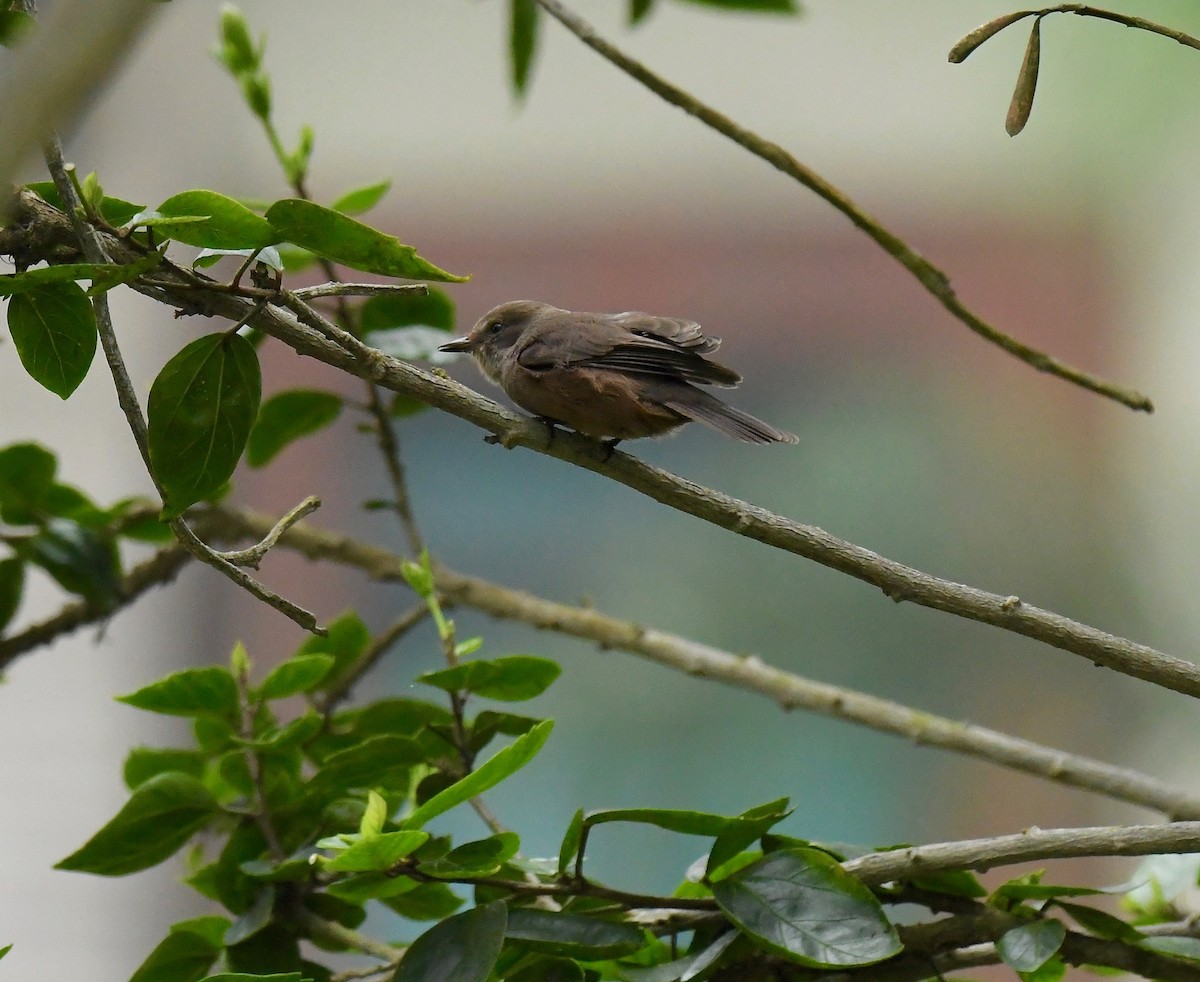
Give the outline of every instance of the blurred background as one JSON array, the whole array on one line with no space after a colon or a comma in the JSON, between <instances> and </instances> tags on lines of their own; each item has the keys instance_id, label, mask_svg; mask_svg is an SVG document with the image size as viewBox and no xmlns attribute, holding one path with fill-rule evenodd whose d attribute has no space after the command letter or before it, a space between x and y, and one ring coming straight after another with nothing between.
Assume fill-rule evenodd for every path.
<instances>
[{"instance_id":1,"label":"blurred background","mask_svg":"<svg viewBox=\"0 0 1200 982\"><path fill-rule=\"evenodd\" d=\"M725 340L721 358L747 377L730 401L800 436L799 447L747 447L693 426L674 438L622 447L651 462L938 575L1023 599L1191 659L1198 625L1196 502L1197 241L1198 55L1165 39L1066 15L1044 22L1040 87L1030 125L1014 140L1003 125L1028 26L1008 30L957 66L945 54L962 34L1013 7L983 0L812 0L800 18L732 14L667 0L636 30L613 0L574 0L573 7L638 59L809 164L945 271L973 310L1026 342L1152 395L1158 412L1141 416L1029 369L969 334L888 257L814 196L626 78L546 17L528 98L516 101L507 80L507 3L446 0L319 5L260 0L243 4L252 26L267 33L277 123L287 143L306 121L318 134L310 190L326 203L349 188L391 177L394 189L367 219L472 282L450 288L462 330L501 300L532 297L573 309L649 311L696 319ZM764 659L792 671L1194 785L1187 702L1054 649L886 598L866 585L679 515L623 487L527 451L492 448L464 422L427 411L398 424L418 518L434 553L454 568ZM526 712L558 718L554 739L512 792L501 786L489 801L533 856L551 854L576 807L665 806L731 812L789 794L797 808L782 830L797 836L874 845L1006 833L1023 827L1153 820L1153 815L830 720L781 711L759 699L606 650L458 611L460 633L486 635L485 654L537 653L562 661L564 677ZM119 765L128 746L183 741L187 732L111 700L175 668L223 660L239 637L261 665L282 659L302 640L297 629L207 570L190 570L122 616L17 663L0 693L0 739L6 747L0 833L11 844L1 868L12 895L42 895L46 904L4 905L0 931L15 977L125 979L174 920L200 910L172 867L112 883L52 870L126 800ZM213 59L218 3L166 4L129 64L67 141L68 158L99 175L109 193L152 204L196 186L269 201L289 193L235 86ZM150 490L100 364L67 405L29 381L7 345L0 349L0 445L37 438L61 453L61 477L107 500ZM334 433L295 448L239 486L238 502L279 511L314 492L327 503L315 521L399 548L393 522L356 507L386 488L373 443L345 416ZM263 579L326 619L351 606L378 630L411 601L401 589L273 555ZM593 843L591 873L631 890L671 890L701 845L613 827ZM214 329L117 291L117 325L141 393L184 340ZM439 657L430 632L417 632L357 690L363 699L403 691ZM275 349L264 372L267 392L302 384L358 391L324 368ZM1136 14L1200 33L1200 9L1162 1L1137 3ZM59 593L38 583L16 628L56 609ZM1125 878L1128 862L1066 871L1096 885ZM467 814L445 825L459 835L483 831ZM454 375L496 396L469 364ZM382 932L411 938L412 925L379 925Z\"/></svg>"}]
</instances>

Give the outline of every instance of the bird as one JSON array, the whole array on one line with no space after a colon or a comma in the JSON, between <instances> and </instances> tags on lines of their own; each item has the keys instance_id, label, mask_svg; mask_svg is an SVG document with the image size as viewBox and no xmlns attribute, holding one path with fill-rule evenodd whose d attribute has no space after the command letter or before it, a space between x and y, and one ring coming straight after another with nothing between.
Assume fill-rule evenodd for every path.
<instances>
[{"instance_id":1,"label":"bird","mask_svg":"<svg viewBox=\"0 0 1200 982\"><path fill-rule=\"evenodd\" d=\"M612 314L571 311L532 299L501 303L482 316L467 335L441 345L439 351L470 353L488 378L497 384L515 403L553 427L556 423L606 443L611 450L619 441L667 434L695 420L725 436L749 443L797 444L798 438L724 402L698 386L734 387L742 381L740 374L704 356L716 351L721 339L706 334L697 322L635 311Z\"/></svg>"}]
</instances>

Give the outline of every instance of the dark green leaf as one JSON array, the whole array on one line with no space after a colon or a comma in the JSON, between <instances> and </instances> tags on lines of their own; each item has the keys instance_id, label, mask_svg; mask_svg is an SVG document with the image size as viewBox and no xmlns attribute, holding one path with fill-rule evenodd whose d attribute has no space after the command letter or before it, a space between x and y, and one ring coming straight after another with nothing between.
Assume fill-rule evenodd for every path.
<instances>
[{"instance_id":1,"label":"dark green leaf","mask_svg":"<svg viewBox=\"0 0 1200 982\"><path fill-rule=\"evenodd\" d=\"M650 12L654 4L654 0L630 0L629 5L629 21L630 25L635 25L644 19Z\"/></svg>"},{"instance_id":2,"label":"dark green leaf","mask_svg":"<svg viewBox=\"0 0 1200 982\"><path fill-rule=\"evenodd\" d=\"M19 443L0 449L0 518L12 525L36 524L46 516L44 501L54 483L57 462L53 453L36 443Z\"/></svg>"},{"instance_id":3,"label":"dark green leaf","mask_svg":"<svg viewBox=\"0 0 1200 982\"><path fill-rule=\"evenodd\" d=\"M194 750L170 748L143 747L134 747L126 758L123 770L123 778L126 786L132 790L154 776L169 771L173 771L187 774L198 779L203 777L205 766L205 756Z\"/></svg>"},{"instance_id":4,"label":"dark green leaf","mask_svg":"<svg viewBox=\"0 0 1200 982\"><path fill-rule=\"evenodd\" d=\"M426 874L447 879L459 879L493 875L519 850L519 837L514 832L502 832L484 839L465 843L455 848L443 857L421 864L421 871Z\"/></svg>"},{"instance_id":5,"label":"dark green leaf","mask_svg":"<svg viewBox=\"0 0 1200 982\"><path fill-rule=\"evenodd\" d=\"M403 823L405 828L418 828L438 815L480 794L499 783L524 766L539 752L553 728L553 720L546 720L509 746L501 750L470 774L434 796L415 810Z\"/></svg>"},{"instance_id":6,"label":"dark green leaf","mask_svg":"<svg viewBox=\"0 0 1200 982\"><path fill-rule=\"evenodd\" d=\"M669 809L627 808L596 811L586 814L584 822L590 826L614 822L632 822L651 825L666 830L683 834L716 837L729 828L740 823L739 819L696 811Z\"/></svg>"},{"instance_id":7,"label":"dark green leaf","mask_svg":"<svg viewBox=\"0 0 1200 982\"><path fill-rule=\"evenodd\" d=\"M309 794L321 797L329 797L356 788L387 788L404 791L409 785L411 768L425 761L426 755L424 749L412 739L396 735L382 735L365 740L330 756L323 761L319 770L309 783Z\"/></svg>"},{"instance_id":8,"label":"dark green leaf","mask_svg":"<svg viewBox=\"0 0 1200 982\"><path fill-rule=\"evenodd\" d=\"M80 263L55 265L27 270L20 273L0 275L0 296L9 296L29 291L48 284L72 283L79 280L90 280L106 289L135 278L155 267L161 262L161 255L155 251L137 262L124 265ZM94 289L88 292L93 294L100 291Z\"/></svg>"},{"instance_id":9,"label":"dark green leaf","mask_svg":"<svg viewBox=\"0 0 1200 982\"><path fill-rule=\"evenodd\" d=\"M56 483L52 485L43 499L42 504L47 514L58 517L67 518L91 528L98 529L109 524L114 516L113 512L101 510L81 491L73 486Z\"/></svg>"},{"instance_id":10,"label":"dark green leaf","mask_svg":"<svg viewBox=\"0 0 1200 982\"><path fill-rule=\"evenodd\" d=\"M1106 912L1082 905L1059 901L1057 905L1068 914L1083 928L1091 934L1102 938L1119 941L1129 944L1138 944L1144 936L1137 928Z\"/></svg>"},{"instance_id":11,"label":"dark green leaf","mask_svg":"<svg viewBox=\"0 0 1200 982\"><path fill-rule=\"evenodd\" d=\"M445 884L437 883L418 884L415 888L401 894L388 897L381 901L389 908L409 920L442 920L462 906L463 900L451 891Z\"/></svg>"},{"instance_id":12,"label":"dark green leaf","mask_svg":"<svg viewBox=\"0 0 1200 982\"><path fill-rule=\"evenodd\" d=\"M1058 951L1065 936L1065 927L1058 919L1049 918L1034 921L1009 930L997 942L997 950L1007 965L1019 972L1035 972Z\"/></svg>"},{"instance_id":13,"label":"dark green leaf","mask_svg":"<svg viewBox=\"0 0 1200 982\"><path fill-rule=\"evenodd\" d=\"M199 982L309 982L304 974L298 971L292 972L263 974L258 972L251 973L235 972L224 972L206 977ZM270 943L264 947L270 947Z\"/></svg>"},{"instance_id":14,"label":"dark green leaf","mask_svg":"<svg viewBox=\"0 0 1200 982\"><path fill-rule=\"evenodd\" d=\"M253 467L260 467L266 464L291 442L323 428L336 420L342 410L343 400L333 393L304 389L293 389L273 395L262 404L247 443L246 452L247 463Z\"/></svg>"},{"instance_id":15,"label":"dark green leaf","mask_svg":"<svg viewBox=\"0 0 1200 982\"><path fill-rule=\"evenodd\" d=\"M130 982L195 982L205 976L224 947L221 939L230 922L224 917L212 916L198 918L173 925L168 935L151 953L131 977Z\"/></svg>"},{"instance_id":16,"label":"dark green leaf","mask_svg":"<svg viewBox=\"0 0 1200 982\"><path fill-rule=\"evenodd\" d=\"M481 750L497 735L519 736L527 732L539 723L541 719L506 713L502 713L486 710L477 715L470 726L469 735L469 748L476 753Z\"/></svg>"},{"instance_id":17,"label":"dark green leaf","mask_svg":"<svg viewBox=\"0 0 1200 982\"><path fill-rule=\"evenodd\" d=\"M518 95L523 95L526 90L537 43L540 10L535 0L511 0L510 19L510 50L513 86Z\"/></svg>"},{"instance_id":18,"label":"dark green leaf","mask_svg":"<svg viewBox=\"0 0 1200 982\"><path fill-rule=\"evenodd\" d=\"M371 297L363 304L361 324L362 331L368 335L374 332L412 326L424 326L446 331L452 330L455 323L455 305L447 293L432 286L426 296L388 294Z\"/></svg>"},{"instance_id":19,"label":"dark green leaf","mask_svg":"<svg viewBox=\"0 0 1200 982\"><path fill-rule=\"evenodd\" d=\"M56 869L71 870L109 876L119 876L145 869L166 859L209 822L218 809L218 803L202 783L186 774L170 772L157 775L139 786L114 818L77 851L55 865Z\"/></svg>"},{"instance_id":20,"label":"dark green leaf","mask_svg":"<svg viewBox=\"0 0 1200 982\"><path fill-rule=\"evenodd\" d=\"M325 869L336 872L381 872L388 869L399 860L409 855L430 837L424 831L406 831L382 833L376 836L360 838L343 851L337 853L321 866Z\"/></svg>"},{"instance_id":21,"label":"dark green leaf","mask_svg":"<svg viewBox=\"0 0 1200 982\"><path fill-rule=\"evenodd\" d=\"M279 861L263 858L245 861L239 864L240 871L250 878L271 882L305 882L311 880L315 868L310 860L317 850L310 846L304 846L284 859Z\"/></svg>"},{"instance_id":22,"label":"dark green leaf","mask_svg":"<svg viewBox=\"0 0 1200 982\"><path fill-rule=\"evenodd\" d=\"M575 960L552 957L538 957L536 961L518 970L514 973L505 975L506 982L585 982L584 970Z\"/></svg>"},{"instance_id":23,"label":"dark green leaf","mask_svg":"<svg viewBox=\"0 0 1200 982\"><path fill-rule=\"evenodd\" d=\"M964 870L950 870L919 877L911 881L915 887L933 892L962 897L979 898L987 896L987 890L972 872Z\"/></svg>"},{"instance_id":24,"label":"dark green leaf","mask_svg":"<svg viewBox=\"0 0 1200 982\"><path fill-rule=\"evenodd\" d=\"M558 663L546 659L529 656L509 656L491 660L479 660L462 662L448 669L424 673L417 680L449 692L471 692L484 697L504 701L524 701L540 695L562 673Z\"/></svg>"},{"instance_id":25,"label":"dark green leaf","mask_svg":"<svg viewBox=\"0 0 1200 982\"><path fill-rule=\"evenodd\" d=\"M37 534L13 542L13 546L21 557L45 570L65 589L84 598L93 610L108 611L116 608L122 589L118 550L112 538L106 531L90 528L68 519L54 518L47 522Z\"/></svg>"},{"instance_id":26,"label":"dark green leaf","mask_svg":"<svg viewBox=\"0 0 1200 982\"><path fill-rule=\"evenodd\" d=\"M582 839L582 833L584 813L582 809L577 809L572 818L565 833L560 847L557 870L558 874L562 876L575 859Z\"/></svg>"},{"instance_id":27,"label":"dark green leaf","mask_svg":"<svg viewBox=\"0 0 1200 982\"><path fill-rule=\"evenodd\" d=\"M902 947L878 900L861 882L847 874L836 861L820 850L799 848L772 853L713 885L714 897L733 923L766 948L792 960L813 967L830 968L872 964L896 954Z\"/></svg>"},{"instance_id":28,"label":"dark green leaf","mask_svg":"<svg viewBox=\"0 0 1200 982\"><path fill-rule=\"evenodd\" d=\"M786 818L791 812L788 798L782 798L748 810L738 817L737 821L719 833L710 852L706 872L710 876L754 841L759 839L771 828Z\"/></svg>"},{"instance_id":29,"label":"dark green leaf","mask_svg":"<svg viewBox=\"0 0 1200 982\"><path fill-rule=\"evenodd\" d=\"M390 179L349 191L334 202L331 206L333 210L349 215L359 214L368 211L380 201L390 188L392 183Z\"/></svg>"},{"instance_id":30,"label":"dark green leaf","mask_svg":"<svg viewBox=\"0 0 1200 982\"><path fill-rule=\"evenodd\" d=\"M231 476L240 457L257 414L261 392L261 377L256 353L250 342L237 334L216 333L191 342L168 362L152 384L148 405L148 436L151 461L164 494L164 517L175 517L198 500L217 492Z\"/></svg>"},{"instance_id":31,"label":"dark green leaf","mask_svg":"<svg viewBox=\"0 0 1200 982\"><path fill-rule=\"evenodd\" d=\"M416 939L405 954L394 977L395 982L487 982L498 957L503 943L507 914L504 902L493 902L447 918Z\"/></svg>"},{"instance_id":32,"label":"dark green leaf","mask_svg":"<svg viewBox=\"0 0 1200 982\"><path fill-rule=\"evenodd\" d=\"M259 690L259 696L263 699L280 699L312 690L326 677L333 666L334 660L331 655L318 654L296 656L275 667L264 680Z\"/></svg>"},{"instance_id":33,"label":"dark green leaf","mask_svg":"<svg viewBox=\"0 0 1200 982\"><path fill-rule=\"evenodd\" d=\"M228 928L223 939L225 946L231 946L240 944L266 928L270 922L276 894L273 884L266 884L260 887L250 907L240 915Z\"/></svg>"},{"instance_id":34,"label":"dark green leaf","mask_svg":"<svg viewBox=\"0 0 1200 982\"><path fill-rule=\"evenodd\" d=\"M798 12L799 8L796 0L686 0L689 2L700 5L722 8L727 10L736 11L759 12L793 14Z\"/></svg>"},{"instance_id":35,"label":"dark green leaf","mask_svg":"<svg viewBox=\"0 0 1200 982\"><path fill-rule=\"evenodd\" d=\"M25 562L17 557L11 557L0 561L0 635L12 619L19 607L23 590Z\"/></svg>"},{"instance_id":36,"label":"dark green leaf","mask_svg":"<svg viewBox=\"0 0 1200 982\"><path fill-rule=\"evenodd\" d=\"M634 925L604 920L598 918L531 909L515 909L509 912L505 936L511 939L519 940L532 948L557 955L587 959L595 959L628 955L642 947L644 940L643 931Z\"/></svg>"},{"instance_id":37,"label":"dark green leaf","mask_svg":"<svg viewBox=\"0 0 1200 982\"><path fill-rule=\"evenodd\" d=\"M12 48L30 28L37 22L30 14L20 10L5 10L0 12L0 45Z\"/></svg>"},{"instance_id":38,"label":"dark green leaf","mask_svg":"<svg viewBox=\"0 0 1200 982\"><path fill-rule=\"evenodd\" d=\"M7 955L11 950L13 946L12 943L0 947L0 959Z\"/></svg>"},{"instance_id":39,"label":"dark green leaf","mask_svg":"<svg viewBox=\"0 0 1200 982\"><path fill-rule=\"evenodd\" d=\"M98 336L94 312L85 292L74 281L43 284L11 296L8 307L8 323L14 346L27 373L42 386L64 399L70 396L86 376L94 356Z\"/></svg>"},{"instance_id":40,"label":"dark green leaf","mask_svg":"<svg viewBox=\"0 0 1200 982\"><path fill-rule=\"evenodd\" d=\"M1017 973L1022 982L1059 982L1064 978L1066 971L1065 963L1059 955L1055 955L1044 963L1040 968L1030 972L1021 972Z\"/></svg>"},{"instance_id":41,"label":"dark green leaf","mask_svg":"<svg viewBox=\"0 0 1200 982\"><path fill-rule=\"evenodd\" d=\"M422 280L464 282L467 278L449 273L433 265L418 255L413 247L402 244L399 240L332 210L302 199L285 199L274 203L265 214L280 238L349 267L388 276Z\"/></svg>"},{"instance_id":42,"label":"dark green leaf","mask_svg":"<svg viewBox=\"0 0 1200 982\"><path fill-rule=\"evenodd\" d=\"M263 750L278 749L306 744L324 728L324 719L320 713L309 710L282 726L268 729L256 737L250 745Z\"/></svg>"},{"instance_id":43,"label":"dark green leaf","mask_svg":"<svg viewBox=\"0 0 1200 982\"><path fill-rule=\"evenodd\" d=\"M635 968L625 970L622 976L625 982L677 982L705 977L706 970L717 962L734 941L741 937L740 931L726 930L705 947L697 938L688 955L666 963L661 963L645 969Z\"/></svg>"},{"instance_id":44,"label":"dark green leaf","mask_svg":"<svg viewBox=\"0 0 1200 982\"><path fill-rule=\"evenodd\" d=\"M371 899L386 899L411 890L416 886L416 882L404 876L388 876L382 873L365 873L350 876L333 882L328 885L327 890L330 894L354 903L363 903ZM456 906L445 913L452 913Z\"/></svg>"},{"instance_id":45,"label":"dark green leaf","mask_svg":"<svg viewBox=\"0 0 1200 982\"><path fill-rule=\"evenodd\" d=\"M143 710L171 715L194 716L203 714L217 716L229 720L238 718L238 700L236 683L228 670L217 666L187 669L173 673L130 694L117 697L119 701Z\"/></svg>"},{"instance_id":46,"label":"dark green leaf","mask_svg":"<svg viewBox=\"0 0 1200 982\"><path fill-rule=\"evenodd\" d=\"M1026 873L1003 884L992 893L988 902L1005 910L1027 900L1043 900L1061 897L1092 896L1104 894L1103 890L1093 888L1040 883L1041 872Z\"/></svg>"},{"instance_id":47,"label":"dark green leaf","mask_svg":"<svg viewBox=\"0 0 1200 982\"><path fill-rule=\"evenodd\" d=\"M168 221L157 221L153 224L162 235L195 246L218 249L261 248L280 241L271 223L234 199L210 190L190 190L173 196L162 203L156 211ZM194 218L203 215L203 221L170 221L176 218Z\"/></svg>"}]
</instances>

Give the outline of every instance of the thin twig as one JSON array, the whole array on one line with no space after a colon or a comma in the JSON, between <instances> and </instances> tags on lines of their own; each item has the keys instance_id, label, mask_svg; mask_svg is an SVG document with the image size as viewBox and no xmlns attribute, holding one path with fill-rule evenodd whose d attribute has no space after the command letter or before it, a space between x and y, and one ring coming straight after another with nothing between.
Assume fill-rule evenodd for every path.
<instances>
[{"instance_id":1,"label":"thin twig","mask_svg":"<svg viewBox=\"0 0 1200 982\"><path fill-rule=\"evenodd\" d=\"M958 298L946 273L928 261L862 209L846 195L802 163L782 147L758 135L662 78L597 34L593 27L557 0L535 0L539 5L583 42L641 84L803 185L833 206L910 272L951 314L978 335L1040 371L1048 373L1137 410L1152 412L1154 406L1147 396L1096 377L1021 342L983 320Z\"/></svg>"},{"instance_id":2,"label":"thin twig","mask_svg":"<svg viewBox=\"0 0 1200 982\"><path fill-rule=\"evenodd\" d=\"M1173 818L1200 818L1200 798L1140 773L1030 742L982 727L951 720L859 692L815 681L772 667L755 656L736 655L681 637L604 615L593 608L568 606L439 567L434 571L438 587L449 602L475 607L492 615L594 641L606 648L625 650L689 674L695 674L768 696L786 709L795 708L823 714L1020 771L1164 813ZM400 579L401 559L386 550L302 523L290 530L279 543L310 558L351 565L380 580ZM210 535L255 537L271 524L271 517L217 506L198 518Z\"/></svg>"},{"instance_id":3,"label":"thin twig","mask_svg":"<svg viewBox=\"0 0 1200 982\"><path fill-rule=\"evenodd\" d=\"M338 281L332 281L323 284L293 290L292 295L306 301L326 297L397 295L422 296L428 295L428 287L424 284L356 283L346 283Z\"/></svg>"},{"instance_id":4,"label":"thin twig","mask_svg":"<svg viewBox=\"0 0 1200 982\"><path fill-rule=\"evenodd\" d=\"M257 569L267 553L276 544L283 533L319 508L321 504L320 499L314 496L309 496L282 516L279 520L259 542L252 546L241 550L217 552L218 556L235 565Z\"/></svg>"}]
</instances>

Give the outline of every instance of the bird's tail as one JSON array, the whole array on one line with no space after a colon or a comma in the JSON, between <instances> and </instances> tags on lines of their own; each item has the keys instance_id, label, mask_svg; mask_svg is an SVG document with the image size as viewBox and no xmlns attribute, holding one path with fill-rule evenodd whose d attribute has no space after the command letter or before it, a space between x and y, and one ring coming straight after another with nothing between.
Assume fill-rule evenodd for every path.
<instances>
[{"instance_id":1,"label":"bird's tail","mask_svg":"<svg viewBox=\"0 0 1200 982\"><path fill-rule=\"evenodd\" d=\"M665 401L665 405L689 419L703 424L729 437L748 443L776 443L795 444L799 442L798 436L782 431L759 419L727 404L706 392L692 388L685 397Z\"/></svg>"}]
</instances>

